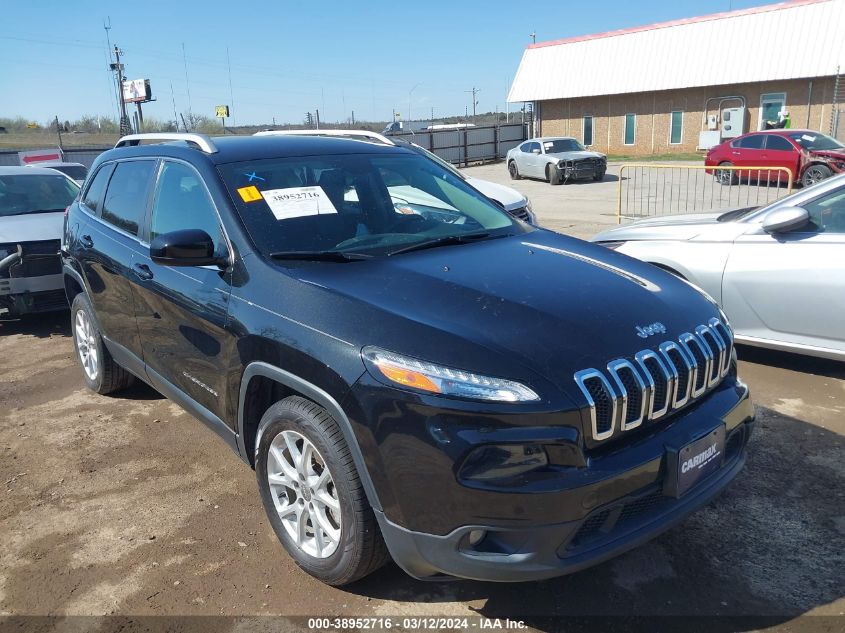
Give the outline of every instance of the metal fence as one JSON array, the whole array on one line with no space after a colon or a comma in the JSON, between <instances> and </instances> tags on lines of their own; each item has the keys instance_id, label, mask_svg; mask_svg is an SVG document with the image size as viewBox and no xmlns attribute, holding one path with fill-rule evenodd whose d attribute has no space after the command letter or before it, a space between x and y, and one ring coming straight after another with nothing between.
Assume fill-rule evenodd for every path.
<instances>
[{"instance_id":1,"label":"metal fence","mask_svg":"<svg viewBox=\"0 0 845 633\"><path fill-rule=\"evenodd\" d=\"M504 158L508 151L527 139L528 125L520 123L495 126L472 127L456 130L440 130L394 135L426 148L450 163L464 165L471 163ZM98 155L112 147L63 148L65 162L78 162L90 167ZM0 166L19 166L18 150L1 150L0 155Z\"/></svg>"},{"instance_id":2,"label":"metal fence","mask_svg":"<svg viewBox=\"0 0 845 633\"><path fill-rule=\"evenodd\" d=\"M439 130L393 135L414 143L427 149L450 163L464 165L473 162L479 162L504 158L508 151L527 139L528 126L521 123L494 126L472 127L455 130Z\"/></svg>"},{"instance_id":3,"label":"metal fence","mask_svg":"<svg viewBox=\"0 0 845 633\"><path fill-rule=\"evenodd\" d=\"M619 224L624 220L675 214L704 213L765 205L791 193L793 188L793 173L786 167L745 167L727 166L715 168L702 165L625 164L620 168L617 205L617 217Z\"/></svg>"},{"instance_id":4,"label":"metal fence","mask_svg":"<svg viewBox=\"0 0 845 633\"><path fill-rule=\"evenodd\" d=\"M107 147L77 148L67 148L63 149L63 153L65 162L75 162L80 163L90 168L96 158L103 152L113 147ZM2 150L0 153L0 166L20 166L18 150ZM36 148L27 148L31 150Z\"/></svg>"}]
</instances>

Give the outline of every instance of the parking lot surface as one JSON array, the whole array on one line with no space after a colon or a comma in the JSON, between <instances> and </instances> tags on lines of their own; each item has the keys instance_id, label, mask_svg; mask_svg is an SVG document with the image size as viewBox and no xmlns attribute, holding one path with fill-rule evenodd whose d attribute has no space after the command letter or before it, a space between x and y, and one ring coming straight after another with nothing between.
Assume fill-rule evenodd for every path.
<instances>
[{"instance_id":1,"label":"parking lot surface","mask_svg":"<svg viewBox=\"0 0 845 633\"><path fill-rule=\"evenodd\" d=\"M67 313L0 324L0 530L0 615L319 615L323 616L438 615L519 618L536 630L552 630L551 618L563 616L767 616L752 626L740 620L719 630L795 629L795 619L806 614L836 616L845 613L845 450L845 364L740 347L740 374L752 389L758 420L746 469L720 498L656 540L607 563L564 578L517 585L470 582L419 582L392 565L353 585L339 589L327 587L298 570L283 551L265 518L252 471L196 420L146 386L138 385L114 398L86 391L74 358ZM517 181L514 186L530 196L542 224L584 238L614 223L615 167L611 166L606 182L553 187L536 181ZM503 164L470 168L471 175L507 183ZM832 631L843 620L802 618Z\"/></svg>"}]
</instances>

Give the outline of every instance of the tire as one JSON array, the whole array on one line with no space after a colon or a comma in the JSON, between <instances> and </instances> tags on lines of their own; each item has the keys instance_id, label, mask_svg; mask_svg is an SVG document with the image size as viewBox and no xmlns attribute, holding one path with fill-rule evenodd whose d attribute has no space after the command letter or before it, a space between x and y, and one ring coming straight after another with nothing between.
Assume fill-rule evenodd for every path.
<instances>
[{"instance_id":1,"label":"tire","mask_svg":"<svg viewBox=\"0 0 845 633\"><path fill-rule=\"evenodd\" d=\"M512 160L508 164L508 170L511 180L520 180L521 178L516 162Z\"/></svg>"},{"instance_id":2,"label":"tire","mask_svg":"<svg viewBox=\"0 0 845 633\"><path fill-rule=\"evenodd\" d=\"M830 177L833 172L829 167L819 164L812 164L802 173L801 182L803 187L809 187Z\"/></svg>"},{"instance_id":3,"label":"tire","mask_svg":"<svg viewBox=\"0 0 845 633\"><path fill-rule=\"evenodd\" d=\"M593 180L597 182L604 180L605 172L603 172L603 171L599 173L594 175Z\"/></svg>"},{"instance_id":4,"label":"tire","mask_svg":"<svg viewBox=\"0 0 845 633\"><path fill-rule=\"evenodd\" d=\"M71 329L76 357L81 367L84 380L89 389L100 394L108 394L124 389L133 384L136 377L115 362L104 343L89 300L86 294L78 293L71 304Z\"/></svg>"},{"instance_id":5,"label":"tire","mask_svg":"<svg viewBox=\"0 0 845 633\"><path fill-rule=\"evenodd\" d=\"M562 177L559 171L551 165L547 165L545 171L546 175L546 179L550 184L554 186L562 184Z\"/></svg>"},{"instance_id":6,"label":"tire","mask_svg":"<svg viewBox=\"0 0 845 633\"><path fill-rule=\"evenodd\" d=\"M718 170L714 170L714 177L721 185L728 186L734 185L738 183L736 172L732 170ZM721 166L734 166L730 161L724 161L718 164Z\"/></svg>"},{"instance_id":7,"label":"tire","mask_svg":"<svg viewBox=\"0 0 845 633\"><path fill-rule=\"evenodd\" d=\"M348 447L336 422L323 408L302 397L292 396L274 404L263 415L259 427L260 441L256 451L256 475L263 504L276 535L295 563L307 573L329 585L342 586L363 578L385 564L390 558L373 511L368 501ZM306 465L300 469L290 443L301 457L310 443L310 456ZM320 484L327 472L329 481ZM286 461L283 468L279 459ZM295 481L287 472L300 480Z\"/></svg>"}]
</instances>

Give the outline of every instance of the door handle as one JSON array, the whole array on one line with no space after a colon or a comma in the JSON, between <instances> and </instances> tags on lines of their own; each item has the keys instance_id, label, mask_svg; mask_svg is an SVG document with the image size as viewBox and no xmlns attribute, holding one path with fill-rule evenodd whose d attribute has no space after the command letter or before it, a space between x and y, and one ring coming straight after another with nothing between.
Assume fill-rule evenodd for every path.
<instances>
[{"instance_id":1,"label":"door handle","mask_svg":"<svg viewBox=\"0 0 845 633\"><path fill-rule=\"evenodd\" d=\"M93 248L94 244L93 240L90 235L81 235L80 241L81 245L85 248Z\"/></svg>"},{"instance_id":2,"label":"door handle","mask_svg":"<svg viewBox=\"0 0 845 633\"><path fill-rule=\"evenodd\" d=\"M741 153L737 151L732 151L732 154L734 155L738 155Z\"/></svg>"},{"instance_id":3,"label":"door handle","mask_svg":"<svg viewBox=\"0 0 845 633\"><path fill-rule=\"evenodd\" d=\"M150 268L145 264L138 263L134 265L134 271L139 278L143 280L148 280L153 278L153 273Z\"/></svg>"}]
</instances>

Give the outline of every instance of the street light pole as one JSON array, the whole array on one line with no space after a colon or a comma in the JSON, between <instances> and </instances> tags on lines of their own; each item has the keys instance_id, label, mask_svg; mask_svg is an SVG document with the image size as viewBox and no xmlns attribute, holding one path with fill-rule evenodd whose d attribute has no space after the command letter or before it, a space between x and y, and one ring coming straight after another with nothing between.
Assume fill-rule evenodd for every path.
<instances>
[{"instance_id":1,"label":"street light pole","mask_svg":"<svg viewBox=\"0 0 845 633\"><path fill-rule=\"evenodd\" d=\"M409 125L412 119L411 114L411 98L413 91L423 82L416 83L409 91L408 104L409 102L408 108L407 119L409 123Z\"/></svg>"}]
</instances>

